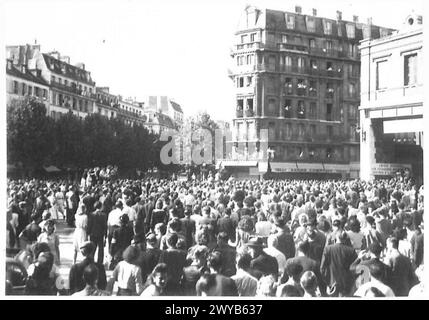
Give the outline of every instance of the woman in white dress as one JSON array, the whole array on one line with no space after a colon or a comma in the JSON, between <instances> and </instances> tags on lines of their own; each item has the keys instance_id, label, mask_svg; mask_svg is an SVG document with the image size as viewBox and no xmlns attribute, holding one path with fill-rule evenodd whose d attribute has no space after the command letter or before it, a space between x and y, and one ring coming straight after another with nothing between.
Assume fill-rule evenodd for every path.
<instances>
[{"instance_id":1,"label":"woman in white dress","mask_svg":"<svg viewBox=\"0 0 429 320\"><path fill-rule=\"evenodd\" d=\"M86 213L86 206L83 204L81 204L77 211L75 215L75 223L76 229L75 229L73 238L74 250L73 265L74 263L75 265L77 257L79 251L80 253L80 248L83 242L87 241L88 239L87 231L88 223L88 217Z\"/></svg>"},{"instance_id":2,"label":"woman in white dress","mask_svg":"<svg viewBox=\"0 0 429 320\"><path fill-rule=\"evenodd\" d=\"M58 218L57 208L56 201L55 193L52 189L49 193L48 197L47 197L49 201L50 205L49 211L52 219L57 220Z\"/></svg>"}]
</instances>

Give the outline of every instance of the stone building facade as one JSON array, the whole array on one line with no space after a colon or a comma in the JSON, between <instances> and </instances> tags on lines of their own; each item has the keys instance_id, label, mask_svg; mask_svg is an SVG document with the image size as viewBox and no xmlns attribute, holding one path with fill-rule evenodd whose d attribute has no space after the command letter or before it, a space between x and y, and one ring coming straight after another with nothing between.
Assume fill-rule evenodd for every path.
<instances>
[{"instance_id":1,"label":"stone building facade","mask_svg":"<svg viewBox=\"0 0 429 320\"><path fill-rule=\"evenodd\" d=\"M342 13L337 11L337 20L318 17L315 9L312 15L303 15L300 7L296 7L296 12L285 12L248 6L243 13L239 23L239 28L235 35L236 40L231 52L234 62L234 67L230 75L236 89L236 116L233 120L233 132L232 136L233 150L232 158L236 160L259 160L264 168L269 155L261 155L258 146L261 141L261 130L265 129L268 133L267 141L270 152L271 168L273 172L286 173L301 172L347 174L353 171L353 175L357 176L359 157L358 112L360 93L360 56L358 48L359 42L365 38L376 38L390 34L393 30L376 26L371 23L362 25L355 16L353 22L342 20ZM255 153L249 154L250 144L256 145Z\"/></svg>"}]
</instances>

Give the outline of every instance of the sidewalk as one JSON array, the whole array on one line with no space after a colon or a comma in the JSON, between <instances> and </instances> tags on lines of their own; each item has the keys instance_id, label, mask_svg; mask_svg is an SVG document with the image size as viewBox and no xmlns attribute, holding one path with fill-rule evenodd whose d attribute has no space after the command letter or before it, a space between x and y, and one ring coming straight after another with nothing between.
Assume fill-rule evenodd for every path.
<instances>
[{"instance_id":1,"label":"sidewalk","mask_svg":"<svg viewBox=\"0 0 429 320\"><path fill-rule=\"evenodd\" d=\"M60 261L59 272L64 282L63 283L66 289L68 285L69 272L71 267L73 263L73 257L74 253L73 240L74 229L68 226L65 221L57 221L56 226L56 233L58 234L60 243L59 247L60 251ZM108 258L106 253L104 260L104 266L105 266L107 281L111 277L112 271L108 271L107 264ZM83 257L79 251L77 258L77 262L82 261Z\"/></svg>"}]
</instances>

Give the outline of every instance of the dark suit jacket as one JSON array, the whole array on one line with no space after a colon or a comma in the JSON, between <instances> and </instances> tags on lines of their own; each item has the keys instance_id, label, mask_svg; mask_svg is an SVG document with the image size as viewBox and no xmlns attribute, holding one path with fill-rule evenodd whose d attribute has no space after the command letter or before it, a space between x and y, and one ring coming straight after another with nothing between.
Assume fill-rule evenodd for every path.
<instances>
[{"instance_id":1,"label":"dark suit jacket","mask_svg":"<svg viewBox=\"0 0 429 320\"><path fill-rule=\"evenodd\" d=\"M159 259L159 263L166 263L167 267L167 271L168 277L170 281L168 282L175 284L179 284L183 274L183 269L186 264L186 252L181 250L175 249L168 249L162 251Z\"/></svg>"},{"instance_id":2,"label":"dark suit jacket","mask_svg":"<svg viewBox=\"0 0 429 320\"><path fill-rule=\"evenodd\" d=\"M391 269L391 277L389 282L391 285L391 287L395 294L395 296L408 296L409 290L418 282L411 263L410 259L403 255L398 253L398 254L393 256L389 258L388 264Z\"/></svg>"},{"instance_id":3,"label":"dark suit jacket","mask_svg":"<svg viewBox=\"0 0 429 320\"><path fill-rule=\"evenodd\" d=\"M234 220L233 220L228 216L227 216L220 218L217 222L217 230L220 234L220 232L225 232L228 234L229 238L232 242L235 242L236 233L236 229L237 225Z\"/></svg>"},{"instance_id":4,"label":"dark suit jacket","mask_svg":"<svg viewBox=\"0 0 429 320\"><path fill-rule=\"evenodd\" d=\"M86 285L83 276L84 270L88 265L93 264L97 267L98 271L98 280L97 285L99 289L104 290L106 287L107 283L105 270L103 265L95 262L91 259L86 258L80 262L73 265L72 266L69 273L69 286L71 294L80 291L84 289Z\"/></svg>"},{"instance_id":5,"label":"dark suit jacket","mask_svg":"<svg viewBox=\"0 0 429 320\"><path fill-rule=\"evenodd\" d=\"M356 288L370 280L369 268L371 264L380 262L379 258L374 258L363 260L358 258L354 261L350 267L350 270L355 278ZM385 263L381 264L384 268L383 276L380 280L385 284L390 287L390 269ZM367 267L369 269L364 271L363 267Z\"/></svg>"},{"instance_id":6,"label":"dark suit jacket","mask_svg":"<svg viewBox=\"0 0 429 320\"><path fill-rule=\"evenodd\" d=\"M252 260L250 266L252 270L252 272L251 272L255 277L259 279L263 276L270 275L270 274L276 276L278 275L278 264L277 259L269 255L264 252L262 252L259 256Z\"/></svg>"},{"instance_id":7,"label":"dark suit jacket","mask_svg":"<svg viewBox=\"0 0 429 320\"><path fill-rule=\"evenodd\" d=\"M147 251L141 252L141 253L138 259L137 265L139 265L141 269L143 282L144 281L145 281L149 275L150 275L154 268L157 264L158 263L161 252L162 251L157 248L149 248L145 250Z\"/></svg>"},{"instance_id":8,"label":"dark suit jacket","mask_svg":"<svg viewBox=\"0 0 429 320\"><path fill-rule=\"evenodd\" d=\"M291 258L295 256L295 243L292 235L288 232L281 232L283 233L275 234L275 236L277 239L278 243L276 248L284 254L286 258L287 259Z\"/></svg>"},{"instance_id":9,"label":"dark suit jacket","mask_svg":"<svg viewBox=\"0 0 429 320\"><path fill-rule=\"evenodd\" d=\"M217 245L214 249L213 251L217 251L221 253L222 265L221 274L225 276L230 277L236 274L235 257L236 259L236 250L234 247L227 245L223 245L221 246Z\"/></svg>"},{"instance_id":10,"label":"dark suit jacket","mask_svg":"<svg viewBox=\"0 0 429 320\"><path fill-rule=\"evenodd\" d=\"M353 277L349 266L357 259L357 255L354 249L350 246L336 243L338 244L329 245L325 247L322 258L321 263L320 271L325 280L326 284L331 286L336 284L338 289L344 294L348 294L350 292L353 282Z\"/></svg>"}]
</instances>

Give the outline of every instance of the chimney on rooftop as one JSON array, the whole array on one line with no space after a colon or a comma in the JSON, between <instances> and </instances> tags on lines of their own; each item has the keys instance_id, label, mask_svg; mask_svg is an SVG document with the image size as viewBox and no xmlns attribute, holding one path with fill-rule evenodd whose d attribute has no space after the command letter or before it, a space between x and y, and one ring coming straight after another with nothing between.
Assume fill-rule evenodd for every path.
<instances>
[{"instance_id":1,"label":"chimney on rooftop","mask_svg":"<svg viewBox=\"0 0 429 320\"><path fill-rule=\"evenodd\" d=\"M85 64L81 62L78 63L77 64L76 62L75 67L79 68L83 70L85 70Z\"/></svg>"},{"instance_id":2,"label":"chimney on rooftop","mask_svg":"<svg viewBox=\"0 0 429 320\"><path fill-rule=\"evenodd\" d=\"M21 67L21 71L24 75L27 71L27 66L24 64L22 64Z\"/></svg>"},{"instance_id":3,"label":"chimney on rooftop","mask_svg":"<svg viewBox=\"0 0 429 320\"><path fill-rule=\"evenodd\" d=\"M317 16L317 10L313 8L312 10L312 14L313 16Z\"/></svg>"},{"instance_id":4,"label":"chimney on rooftop","mask_svg":"<svg viewBox=\"0 0 429 320\"><path fill-rule=\"evenodd\" d=\"M355 15L353 17L353 21L354 23L358 23L359 21L359 17Z\"/></svg>"},{"instance_id":5,"label":"chimney on rooftop","mask_svg":"<svg viewBox=\"0 0 429 320\"><path fill-rule=\"evenodd\" d=\"M60 59L61 61L66 63L69 64L70 64L70 57L68 56L61 56Z\"/></svg>"},{"instance_id":6,"label":"chimney on rooftop","mask_svg":"<svg viewBox=\"0 0 429 320\"><path fill-rule=\"evenodd\" d=\"M303 13L302 12L302 7L300 6L295 6L295 12L299 14Z\"/></svg>"},{"instance_id":7,"label":"chimney on rooftop","mask_svg":"<svg viewBox=\"0 0 429 320\"><path fill-rule=\"evenodd\" d=\"M7 70L11 70L12 69L13 61L9 59L7 59Z\"/></svg>"},{"instance_id":8,"label":"chimney on rooftop","mask_svg":"<svg viewBox=\"0 0 429 320\"><path fill-rule=\"evenodd\" d=\"M367 23L368 25L372 25L372 17L371 17L367 19Z\"/></svg>"},{"instance_id":9,"label":"chimney on rooftop","mask_svg":"<svg viewBox=\"0 0 429 320\"><path fill-rule=\"evenodd\" d=\"M60 59L60 53L57 51L53 51L49 53L49 55L58 60Z\"/></svg>"},{"instance_id":10,"label":"chimney on rooftop","mask_svg":"<svg viewBox=\"0 0 429 320\"><path fill-rule=\"evenodd\" d=\"M340 21L342 20L342 12L340 11L336 11L337 20Z\"/></svg>"}]
</instances>

